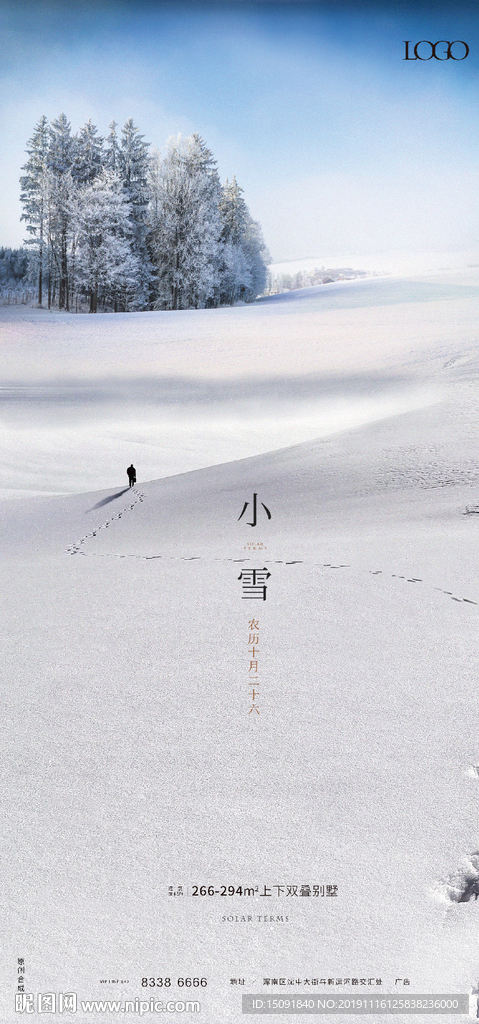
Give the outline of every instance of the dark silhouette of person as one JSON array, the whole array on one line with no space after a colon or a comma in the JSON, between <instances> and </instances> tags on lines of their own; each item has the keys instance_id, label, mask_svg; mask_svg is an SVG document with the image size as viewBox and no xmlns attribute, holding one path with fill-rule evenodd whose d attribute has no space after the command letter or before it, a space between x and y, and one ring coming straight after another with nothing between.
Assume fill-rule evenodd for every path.
<instances>
[{"instance_id":1,"label":"dark silhouette of person","mask_svg":"<svg viewBox=\"0 0 479 1024\"><path fill-rule=\"evenodd\" d=\"M134 486L135 483L136 485L136 470L132 463L127 469L127 472L129 481L129 485L130 487Z\"/></svg>"}]
</instances>

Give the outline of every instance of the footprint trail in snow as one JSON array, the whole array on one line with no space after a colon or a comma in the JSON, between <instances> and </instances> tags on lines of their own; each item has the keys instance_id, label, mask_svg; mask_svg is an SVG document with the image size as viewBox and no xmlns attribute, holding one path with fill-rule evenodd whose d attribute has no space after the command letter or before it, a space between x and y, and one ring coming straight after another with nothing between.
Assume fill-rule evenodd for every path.
<instances>
[{"instance_id":1,"label":"footprint trail in snow","mask_svg":"<svg viewBox=\"0 0 479 1024\"><path fill-rule=\"evenodd\" d=\"M83 549L86 541L95 537L102 530L108 528L115 520L119 520L124 515L134 509L135 505L143 501L145 494L134 487L135 500L95 529L71 545L67 550L69 554L74 555L79 553L88 557L125 558L131 558L143 560L159 560L163 559L187 561L208 560L207 556L194 555L184 556L164 556L160 554L144 555L135 554L87 552ZM276 559L273 564L294 565L304 565L313 564L324 569L337 570L354 568L348 563L312 563L305 560L296 559L287 561ZM376 569L374 570L362 570L373 576L380 576L408 582L413 584L424 583L421 577L407 576L395 573L386 573L382 570ZM468 598L456 596L450 591L434 585L433 589L449 597L457 603L464 603L477 606L479 602ZM250 557L232 558L221 558L215 557L209 560L241 563L253 561ZM271 560L266 559L263 564L268 565Z\"/></svg>"},{"instance_id":2,"label":"footprint trail in snow","mask_svg":"<svg viewBox=\"0 0 479 1024\"><path fill-rule=\"evenodd\" d=\"M79 553L86 554L86 552L82 551L82 547L88 539L95 537L100 531L109 527L111 523L122 518L125 514L133 509L138 503L143 501L145 494L136 488L132 488L132 492L135 496L135 500L120 511L116 513L109 519L100 525L94 530L87 534L79 540L73 543L66 551L72 555Z\"/></svg>"}]
</instances>

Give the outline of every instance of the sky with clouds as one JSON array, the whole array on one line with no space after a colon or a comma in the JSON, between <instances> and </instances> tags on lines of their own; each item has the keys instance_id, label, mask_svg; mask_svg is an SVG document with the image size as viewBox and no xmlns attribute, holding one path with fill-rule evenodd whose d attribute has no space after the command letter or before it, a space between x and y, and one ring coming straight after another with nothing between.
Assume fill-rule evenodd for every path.
<instances>
[{"instance_id":1,"label":"sky with clouds","mask_svg":"<svg viewBox=\"0 0 479 1024\"><path fill-rule=\"evenodd\" d=\"M0 32L2 48L0 102L0 244L19 246L26 234L20 221L19 178L26 143L42 113L52 120L64 110L76 131L90 117L104 135L112 118L121 124L131 115L150 144L162 151L170 134L200 132L215 155L222 180L236 174L253 216L260 221L273 258L281 260L337 254L479 248L478 76L479 12L476 4L461 0L456 3L361 2L246 2L160 2L156 0L70 0L0 0ZM403 61L405 40L466 40L471 52L464 61Z\"/></svg>"}]
</instances>

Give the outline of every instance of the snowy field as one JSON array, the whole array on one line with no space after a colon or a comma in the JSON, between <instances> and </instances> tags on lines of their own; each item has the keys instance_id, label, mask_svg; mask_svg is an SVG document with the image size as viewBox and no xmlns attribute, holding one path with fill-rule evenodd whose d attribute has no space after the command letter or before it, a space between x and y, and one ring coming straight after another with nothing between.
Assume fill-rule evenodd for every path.
<instances>
[{"instance_id":1,"label":"snowy field","mask_svg":"<svg viewBox=\"0 0 479 1024\"><path fill-rule=\"evenodd\" d=\"M435 376L436 363L452 345L461 348L475 339L473 314L464 325L464 308L474 307L477 270L469 269L458 276L453 273L419 278L340 282L269 297L252 306L183 312L76 315L13 306L0 308L0 340L2 355L2 463L0 467L0 488L6 495L21 491L76 492L117 485L125 478L125 467L132 459L145 481L273 450L436 402L443 379Z\"/></svg>"},{"instance_id":2,"label":"snowy field","mask_svg":"<svg viewBox=\"0 0 479 1024\"><path fill-rule=\"evenodd\" d=\"M348 281L269 298L253 306L187 312L78 316L15 308L2 309L2 528L5 779L4 946L1 1021L12 1024L17 957L25 957L28 992L77 992L82 999L145 999L141 977L207 977L199 996L203 1013L177 1015L177 1019L240 1024L242 991L284 997L293 989L263 988L263 978L382 978L368 993L465 993L479 981L478 902L459 899L479 872L477 673L479 587L478 268L415 277ZM168 885L338 885L337 898L168 896ZM248 621L259 620L260 716L248 714ZM267 601L242 600L240 571L268 566ZM72 1021L124 1020L126 1015L76 1013ZM140 478L133 492L125 489L126 465L133 460ZM253 493L258 493L258 526L248 527ZM390 1014L391 1024L425 1018ZM334 993L367 991L347 984Z\"/></svg>"},{"instance_id":3,"label":"snowy field","mask_svg":"<svg viewBox=\"0 0 479 1024\"><path fill-rule=\"evenodd\" d=\"M316 268L326 267L335 268L347 267L357 270L362 270L371 275L429 275L448 271L465 270L478 263L478 253L474 250L437 251L433 252L429 251L416 253L399 251L394 253L382 251L365 255L354 250L332 255L323 253L319 256L274 263L269 267L273 275L286 274L294 274L300 271L312 271Z\"/></svg>"}]
</instances>

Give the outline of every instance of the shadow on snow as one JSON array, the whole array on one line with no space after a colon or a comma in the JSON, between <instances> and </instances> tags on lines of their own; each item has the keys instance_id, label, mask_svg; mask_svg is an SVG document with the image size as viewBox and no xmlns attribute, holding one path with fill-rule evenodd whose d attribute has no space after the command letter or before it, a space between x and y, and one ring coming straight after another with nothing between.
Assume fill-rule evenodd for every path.
<instances>
[{"instance_id":1,"label":"shadow on snow","mask_svg":"<svg viewBox=\"0 0 479 1024\"><path fill-rule=\"evenodd\" d=\"M122 490L104 499L99 502L89 510L86 512L90 512L100 508L126 493L131 488L127 487Z\"/></svg>"}]
</instances>

